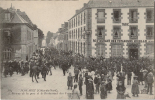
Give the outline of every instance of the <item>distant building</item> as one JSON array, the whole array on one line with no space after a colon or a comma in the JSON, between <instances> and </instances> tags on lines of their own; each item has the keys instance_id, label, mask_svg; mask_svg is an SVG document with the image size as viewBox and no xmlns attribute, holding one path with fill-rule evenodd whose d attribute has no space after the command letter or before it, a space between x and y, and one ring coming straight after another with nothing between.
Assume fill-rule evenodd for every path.
<instances>
[{"instance_id":1,"label":"distant building","mask_svg":"<svg viewBox=\"0 0 155 100\"><path fill-rule=\"evenodd\" d=\"M43 47L47 46L46 41L46 37L44 37L44 39L42 41L42 47Z\"/></svg>"},{"instance_id":2,"label":"distant building","mask_svg":"<svg viewBox=\"0 0 155 100\"><path fill-rule=\"evenodd\" d=\"M57 42L55 42L57 45L57 49L59 50L68 51L69 46L68 37L68 22L66 22L60 26L62 27L58 29L57 35L57 39L54 40Z\"/></svg>"},{"instance_id":3,"label":"distant building","mask_svg":"<svg viewBox=\"0 0 155 100\"><path fill-rule=\"evenodd\" d=\"M94 56L98 57L102 56L107 58L112 57L117 57L121 56L128 58L135 58L137 59L146 55L146 54L150 54L154 52L154 1L152 0L90 0L87 4L83 4L85 5L79 10L76 10L76 14L73 17L69 19L68 40L70 44L69 49L73 51L74 53L78 53L82 54L86 56Z\"/></svg>"},{"instance_id":4,"label":"distant building","mask_svg":"<svg viewBox=\"0 0 155 100\"><path fill-rule=\"evenodd\" d=\"M6 9L2 9L0 13L0 26L2 26L1 30L2 42L2 51L3 57L2 55L2 60L6 60L17 59L28 60L31 56L34 51L38 48L38 31L37 27L33 24L25 12L21 12L18 8L17 10L11 7L12 8Z\"/></svg>"}]
</instances>

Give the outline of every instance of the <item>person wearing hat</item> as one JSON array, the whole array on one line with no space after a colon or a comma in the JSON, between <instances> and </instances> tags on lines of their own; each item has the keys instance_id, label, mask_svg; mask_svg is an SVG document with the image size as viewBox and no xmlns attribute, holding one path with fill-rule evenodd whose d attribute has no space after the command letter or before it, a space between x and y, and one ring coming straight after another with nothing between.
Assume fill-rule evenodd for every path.
<instances>
[{"instance_id":1,"label":"person wearing hat","mask_svg":"<svg viewBox=\"0 0 155 100\"><path fill-rule=\"evenodd\" d=\"M30 64L30 75L29 75L31 78L32 74L32 67L35 66L35 63L33 59L31 59Z\"/></svg>"},{"instance_id":2,"label":"person wearing hat","mask_svg":"<svg viewBox=\"0 0 155 100\"><path fill-rule=\"evenodd\" d=\"M98 88L97 90L98 86L97 88L98 78L96 74L95 73L94 83L96 87L96 94L98 92L99 94Z\"/></svg>"},{"instance_id":3,"label":"person wearing hat","mask_svg":"<svg viewBox=\"0 0 155 100\"><path fill-rule=\"evenodd\" d=\"M79 82L78 82L80 94L82 95L82 91L83 79L82 74L80 74L79 78Z\"/></svg>"},{"instance_id":4,"label":"person wearing hat","mask_svg":"<svg viewBox=\"0 0 155 100\"><path fill-rule=\"evenodd\" d=\"M24 67L25 65L23 59L21 62L21 73L22 75L20 76L24 76L25 75L24 71Z\"/></svg>"},{"instance_id":5,"label":"person wearing hat","mask_svg":"<svg viewBox=\"0 0 155 100\"><path fill-rule=\"evenodd\" d=\"M103 81L101 82L100 91L100 98L102 99L106 99L107 97L107 91L105 81Z\"/></svg>"},{"instance_id":6,"label":"person wearing hat","mask_svg":"<svg viewBox=\"0 0 155 100\"><path fill-rule=\"evenodd\" d=\"M72 91L73 83L73 78L70 71L68 78L67 76L67 82L68 90L70 86Z\"/></svg>"},{"instance_id":7,"label":"person wearing hat","mask_svg":"<svg viewBox=\"0 0 155 100\"><path fill-rule=\"evenodd\" d=\"M131 92L133 95L133 96L137 95L137 98L139 93L139 88L138 83L139 85L137 78L139 77L135 76L134 77L133 84L132 85Z\"/></svg>"},{"instance_id":8,"label":"person wearing hat","mask_svg":"<svg viewBox=\"0 0 155 100\"><path fill-rule=\"evenodd\" d=\"M127 85L131 85L131 79L132 73L130 69L127 69Z\"/></svg>"},{"instance_id":9,"label":"person wearing hat","mask_svg":"<svg viewBox=\"0 0 155 100\"><path fill-rule=\"evenodd\" d=\"M74 70L75 78L74 77L74 82L78 82L78 77L79 71L78 66L75 66Z\"/></svg>"},{"instance_id":10,"label":"person wearing hat","mask_svg":"<svg viewBox=\"0 0 155 100\"><path fill-rule=\"evenodd\" d=\"M112 78L111 80L110 76L108 76L107 81L107 86L106 84L107 90L108 92L109 90L109 94L112 89Z\"/></svg>"},{"instance_id":11,"label":"person wearing hat","mask_svg":"<svg viewBox=\"0 0 155 100\"><path fill-rule=\"evenodd\" d=\"M88 81L87 92L86 90L87 99L94 99L94 87L92 78L89 78Z\"/></svg>"},{"instance_id":12,"label":"person wearing hat","mask_svg":"<svg viewBox=\"0 0 155 100\"><path fill-rule=\"evenodd\" d=\"M118 83L116 88L117 92L117 99L125 99L125 95L124 95L126 88L124 86L122 81L120 80L118 80Z\"/></svg>"},{"instance_id":13,"label":"person wearing hat","mask_svg":"<svg viewBox=\"0 0 155 100\"><path fill-rule=\"evenodd\" d=\"M145 69L143 69L143 74L144 84L144 88L147 88L147 75L148 71Z\"/></svg>"},{"instance_id":14,"label":"person wearing hat","mask_svg":"<svg viewBox=\"0 0 155 100\"><path fill-rule=\"evenodd\" d=\"M152 84L154 81L153 77L154 77L152 72L149 72L147 76L147 80L146 78L148 86L147 91L147 93L150 92L150 95L154 95L152 93Z\"/></svg>"}]
</instances>

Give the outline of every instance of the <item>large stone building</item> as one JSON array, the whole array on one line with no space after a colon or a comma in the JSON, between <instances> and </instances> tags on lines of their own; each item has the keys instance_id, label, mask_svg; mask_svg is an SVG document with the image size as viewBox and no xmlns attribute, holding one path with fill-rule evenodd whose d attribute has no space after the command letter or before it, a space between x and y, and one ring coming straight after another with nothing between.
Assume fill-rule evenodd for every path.
<instances>
[{"instance_id":1,"label":"large stone building","mask_svg":"<svg viewBox=\"0 0 155 100\"><path fill-rule=\"evenodd\" d=\"M31 56L34 51L38 48L38 30L36 26L36 25L33 24L25 12L21 12L18 8L17 10L11 7L8 9L1 9L0 14L0 26L2 26L0 30L1 30L2 46L2 60L8 60L15 59L28 60Z\"/></svg>"},{"instance_id":2,"label":"large stone building","mask_svg":"<svg viewBox=\"0 0 155 100\"><path fill-rule=\"evenodd\" d=\"M69 30L68 34L69 38L68 40L70 44L70 48L74 53L78 53L82 54L86 56L97 56L95 57L102 56L107 58L111 57L115 57L122 56L128 58L137 58L142 57L148 54L154 53L154 1L152 0L90 0L87 4L83 4L85 5L79 10L76 10L76 14L70 19L69 20Z\"/></svg>"}]
</instances>

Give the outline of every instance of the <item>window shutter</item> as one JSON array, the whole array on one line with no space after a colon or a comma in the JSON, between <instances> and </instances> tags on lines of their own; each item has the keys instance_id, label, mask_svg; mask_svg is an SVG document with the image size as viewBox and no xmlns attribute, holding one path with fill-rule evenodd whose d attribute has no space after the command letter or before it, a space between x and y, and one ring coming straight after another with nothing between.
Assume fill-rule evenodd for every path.
<instances>
[{"instance_id":1,"label":"window shutter","mask_svg":"<svg viewBox=\"0 0 155 100\"><path fill-rule=\"evenodd\" d=\"M136 21L137 16L137 12L135 10L133 13L133 21Z\"/></svg>"},{"instance_id":2,"label":"window shutter","mask_svg":"<svg viewBox=\"0 0 155 100\"><path fill-rule=\"evenodd\" d=\"M135 36L137 36L137 33L136 30L137 32L136 28L133 28L134 37Z\"/></svg>"}]
</instances>

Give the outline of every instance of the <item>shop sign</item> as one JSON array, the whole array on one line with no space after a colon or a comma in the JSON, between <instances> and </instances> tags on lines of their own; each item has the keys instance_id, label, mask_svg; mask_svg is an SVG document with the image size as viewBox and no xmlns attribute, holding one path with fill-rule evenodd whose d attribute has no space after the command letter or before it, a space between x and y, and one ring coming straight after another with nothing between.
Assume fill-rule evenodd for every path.
<instances>
[{"instance_id":1,"label":"shop sign","mask_svg":"<svg viewBox=\"0 0 155 100\"><path fill-rule=\"evenodd\" d=\"M122 26L129 26L129 23L122 23Z\"/></svg>"}]
</instances>

